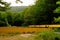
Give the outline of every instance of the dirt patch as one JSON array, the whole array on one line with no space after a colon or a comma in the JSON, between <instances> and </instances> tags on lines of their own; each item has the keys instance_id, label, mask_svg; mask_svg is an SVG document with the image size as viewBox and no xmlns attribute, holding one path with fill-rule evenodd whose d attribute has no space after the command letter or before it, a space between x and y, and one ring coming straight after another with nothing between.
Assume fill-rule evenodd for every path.
<instances>
[{"instance_id":1,"label":"dirt patch","mask_svg":"<svg viewBox=\"0 0 60 40\"><path fill-rule=\"evenodd\" d=\"M25 37L29 37L33 35L31 34L21 34L20 36Z\"/></svg>"}]
</instances>

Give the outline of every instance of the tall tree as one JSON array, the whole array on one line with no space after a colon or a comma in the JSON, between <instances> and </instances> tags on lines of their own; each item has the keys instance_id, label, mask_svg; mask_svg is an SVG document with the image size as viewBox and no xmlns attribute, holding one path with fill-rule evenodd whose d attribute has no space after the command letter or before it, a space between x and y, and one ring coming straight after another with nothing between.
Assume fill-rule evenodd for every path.
<instances>
[{"instance_id":1,"label":"tall tree","mask_svg":"<svg viewBox=\"0 0 60 40\"><path fill-rule=\"evenodd\" d=\"M51 24L53 20L53 11L56 7L56 1L58 0L37 0L35 4L35 5L32 6L27 9L25 13L24 18L25 20L32 24Z\"/></svg>"}]
</instances>

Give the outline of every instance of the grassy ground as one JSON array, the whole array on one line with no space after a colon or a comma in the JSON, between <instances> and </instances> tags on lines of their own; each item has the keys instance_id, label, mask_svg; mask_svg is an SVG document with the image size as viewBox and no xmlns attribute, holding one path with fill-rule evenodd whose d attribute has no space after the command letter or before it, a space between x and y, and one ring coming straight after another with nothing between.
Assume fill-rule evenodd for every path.
<instances>
[{"instance_id":1,"label":"grassy ground","mask_svg":"<svg viewBox=\"0 0 60 40\"><path fill-rule=\"evenodd\" d=\"M60 40L60 32L58 33L56 33L52 31L45 31L35 34L26 34L14 33L10 33L6 34L4 33L0 33L0 40Z\"/></svg>"},{"instance_id":2,"label":"grassy ground","mask_svg":"<svg viewBox=\"0 0 60 40\"><path fill-rule=\"evenodd\" d=\"M12 34L3 34L5 35L1 34L0 35L0 40L34 40L34 37L32 35L24 34L14 34L16 35Z\"/></svg>"}]
</instances>

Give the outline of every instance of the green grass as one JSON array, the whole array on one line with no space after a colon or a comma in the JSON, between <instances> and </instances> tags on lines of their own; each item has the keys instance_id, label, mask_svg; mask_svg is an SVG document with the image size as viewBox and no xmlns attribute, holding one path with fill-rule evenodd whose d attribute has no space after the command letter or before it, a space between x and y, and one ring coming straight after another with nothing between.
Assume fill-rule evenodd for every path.
<instances>
[{"instance_id":1,"label":"green grass","mask_svg":"<svg viewBox=\"0 0 60 40\"><path fill-rule=\"evenodd\" d=\"M44 32L38 33L36 37L35 36L35 40L60 40L60 34L58 34L52 31L46 31Z\"/></svg>"}]
</instances>

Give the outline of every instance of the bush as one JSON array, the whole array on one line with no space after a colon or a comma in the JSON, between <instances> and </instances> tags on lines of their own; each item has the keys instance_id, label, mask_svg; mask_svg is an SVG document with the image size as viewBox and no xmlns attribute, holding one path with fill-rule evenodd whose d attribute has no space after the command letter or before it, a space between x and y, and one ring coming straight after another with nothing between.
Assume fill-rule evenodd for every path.
<instances>
[{"instance_id":1,"label":"bush","mask_svg":"<svg viewBox=\"0 0 60 40\"><path fill-rule=\"evenodd\" d=\"M22 13L23 12L15 13L7 12L7 17L8 23L12 26L21 26L23 22Z\"/></svg>"},{"instance_id":2,"label":"bush","mask_svg":"<svg viewBox=\"0 0 60 40\"><path fill-rule=\"evenodd\" d=\"M52 29L56 32L60 32L60 28L59 27L57 28Z\"/></svg>"},{"instance_id":3,"label":"bush","mask_svg":"<svg viewBox=\"0 0 60 40\"><path fill-rule=\"evenodd\" d=\"M23 20L22 12L17 13L7 12L0 12L0 26L21 26L24 21Z\"/></svg>"},{"instance_id":4,"label":"bush","mask_svg":"<svg viewBox=\"0 0 60 40\"><path fill-rule=\"evenodd\" d=\"M59 36L60 38L60 34L58 34L52 31L44 31L46 32L42 32L38 34L35 38L35 40L60 40Z\"/></svg>"}]
</instances>

